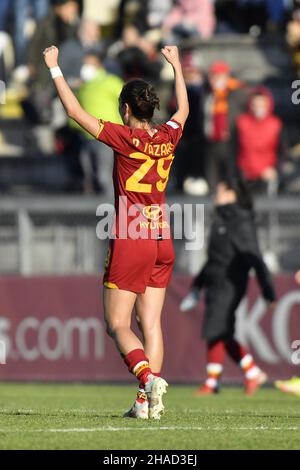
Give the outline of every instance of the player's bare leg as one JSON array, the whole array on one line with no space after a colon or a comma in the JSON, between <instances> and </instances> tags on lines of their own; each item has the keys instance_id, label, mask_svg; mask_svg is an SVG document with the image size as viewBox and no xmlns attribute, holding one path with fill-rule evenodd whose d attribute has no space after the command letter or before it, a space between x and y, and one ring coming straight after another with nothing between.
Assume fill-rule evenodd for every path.
<instances>
[{"instance_id":1,"label":"player's bare leg","mask_svg":"<svg viewBox=\"0 0 300 470\"><path fill-rule=\"evenodd\" d=\"M145 353L149 360L151 369L155 373L160 373L163 361L164 352L163 337L161 325L161 315L164 302L166 289L164 288L157 288L147 287L145 294L137 294L136 305L135 303L138 324L143 336L143 340Z\"/></svg>"},{"instance_id":2,"label":"player's bare leg","mask_svg":"<svg viewBox=\"0 0 300 470\"><path fill-rule=\"evenodd\" d=\"M151 369L157 377L150 388L144 387L149 401L149 418L159 419L165 410L162 402L162 396L166 391L167 384L165 380L160 378L159 375L162 365L164 351L163 344L163 337L161 327L161 315L165 297L165 288L157 288L147 287L145 294L137 294L136 307L136 311L139 327L142 332L145 352L149 360ZM139 400L139 393L144 392L140 387L137 400Z\"/></svg>"},{"instance_id":3,"label":"player's bare leg","mask_svg":"<svg viewBox=\"0 0 300 470\"><path fill-rule=\"evenodd\" d=\"M136 316L139 328L143 336L143 341L145 353L149 360L150 366L154 375L159 376L162 365L164 352L163 343L163 338L161 326L161 314L165 297L165 289L147 287L145 294L138 294L135 306L136 312ZM148 409L148 400L144 387L140 385L135 402L132 407L125 415L135 417L144 417ZM157 417L163 414L164 408L160 400L160 411L155 413L151 412L151 418L153 414ZM163 388L165 391L166 385Z\"/></svg>"},{"instance_id":4,"label":"player's bare leg","mask_svg":"<svg viewBox=\"0 0 300 470\"><path fill-rule=\"evenodd\" d=\"M103 292L103 298L104 312L107 329L108 334L112 337L120 353L125 356L127 354L131 351L137 349L143 349L143 345L139 339L131 329L131 320L132 312L136 299L136 295L135 293L119 289L111 289L104 287Z\"/></svg>"},{"instance_id":5,"label":"player's bare leg","mask_svg":"<svg viewBox=\"0 0 300 470\"><path fill-rule=\"evenodd\" d=\"M131 329L131 320L132 312L136 299L136 294L125 290L104 288L103 295L105 318L108 334L112 337L128 368L138 379L144 389L143 395L145 399L135 402L134 407L123 416L127 417L148 419L149 415L148 400L153 404L150 418L160 419L160 413L157 412L158 406L154 407L154 397L158 394L163 382L152 374L148 359L145 354L142 343Z\"/></svg>"}]
</instances>

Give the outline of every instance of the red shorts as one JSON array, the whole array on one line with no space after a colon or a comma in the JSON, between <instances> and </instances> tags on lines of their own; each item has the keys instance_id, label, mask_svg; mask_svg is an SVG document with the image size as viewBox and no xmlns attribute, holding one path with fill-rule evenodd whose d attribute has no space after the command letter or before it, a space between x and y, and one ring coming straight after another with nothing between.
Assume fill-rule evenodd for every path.
<instances>
[{"instance_id":1,"label":"red shorts","mask_svg":"<svg viewBox=\"0 0 300 470\"><path fill-rule=\"evenodd\" d=\"M171 239L159 240L146 239L148 240L139 239L135 240L131 239L111 239L110 243L105 266L105 272L103 280L104 287L117 288L138 293L144 293L147 286L151 287L162 288L167 287L171 277L174 260L174 251Z\"/></svg>"}]
</instances>

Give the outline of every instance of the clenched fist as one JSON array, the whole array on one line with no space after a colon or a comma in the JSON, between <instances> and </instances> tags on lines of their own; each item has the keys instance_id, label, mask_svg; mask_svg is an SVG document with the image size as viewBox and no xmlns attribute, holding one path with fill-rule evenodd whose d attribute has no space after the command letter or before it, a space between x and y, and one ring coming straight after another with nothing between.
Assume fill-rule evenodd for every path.
<instances>
[{"instance_id":1,"label":"clenched fist","mask_svg":"<svg viewBox=\"0 0 300 470\"><path fill-rule=\"evenodd\" d=\"M174 66L180 63L179 54L177 46L165 46L165 47L161 49L161 51L164 56L169 63Z\"/></svg>"},{"instance_id":2,"label":"clenched fist","mask_svg":"<svg viewBox=\"0 0 300 470\"><path fill-rule=\"evenodd\" d=\"M52 46L50 47L45 49L43 53L45 62L47 66L49 69L58 66L58 59L59 51L57 47L56 46Z\"/></svg>"}]
</instances>

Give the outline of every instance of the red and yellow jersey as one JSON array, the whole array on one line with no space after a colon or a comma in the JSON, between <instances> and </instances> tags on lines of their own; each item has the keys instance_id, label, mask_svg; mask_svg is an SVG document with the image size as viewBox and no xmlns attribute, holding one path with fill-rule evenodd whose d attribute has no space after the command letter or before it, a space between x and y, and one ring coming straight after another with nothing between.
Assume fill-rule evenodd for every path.
<instances>
[{"instance_id":1,"label":"red and yellow jersey","mask_svg":"<svg viewBox=\"0 0 300 470\"><path fill-rule=\"evenodd\" d=\"M169 228L164 208L165 200L165 192L174 155L174 150L182 135L182 126L173 119L155 128L156 132L152 136L144 129L132 129L126 126L100 120L100 128L97 139L111 147L114 152L114 161L113 180L115 195L116 219L116 235L125 238L125 227L131 226L133 232L140 232L139 238L149 238L149 231L161 233L162 229ZM136 237L129 232L130 239ZM125 211L127 215L126 224L124 219ZM126 235L129 234L126 228Z\"/></svg>"}]
</instances>

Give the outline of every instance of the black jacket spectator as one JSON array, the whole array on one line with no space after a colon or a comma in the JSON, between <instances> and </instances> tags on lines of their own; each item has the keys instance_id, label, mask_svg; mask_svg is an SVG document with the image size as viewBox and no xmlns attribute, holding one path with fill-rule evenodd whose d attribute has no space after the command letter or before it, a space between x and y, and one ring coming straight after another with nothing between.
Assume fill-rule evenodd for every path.
<instances>
[{"instance_id":1,"label":"black jacket spectator","mask_svg":"<svg viewBox=\"0 0 300 470\"><path fill-rule=\"evenodd\" d=\"M253 212L236 204L228 204L216 207L216 213L211 232L208 251L208 260L201 272L195 279L193 286L199 289L206 288L206 307L203 336L208 340L231 338L234 333L235 311L246 292L250 269L254 269L264 297L268 301L273 302L276 298L270 275L260 252L257 240Z\"/></svg>"}]
</instances>

